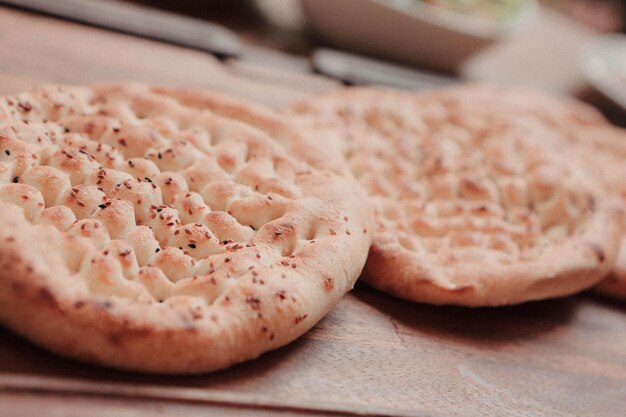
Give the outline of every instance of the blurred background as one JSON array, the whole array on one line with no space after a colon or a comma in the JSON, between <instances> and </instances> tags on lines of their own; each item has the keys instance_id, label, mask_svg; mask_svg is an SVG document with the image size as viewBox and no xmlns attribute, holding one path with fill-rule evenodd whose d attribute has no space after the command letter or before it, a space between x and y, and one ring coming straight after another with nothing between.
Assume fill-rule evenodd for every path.
<instances>
[{"instance_id":1,"label":"blurred background","mask_svg":"<svg viewBox=\"0 0 626 417\"><path fill-rule=\"evenodd\" d=\"M598 33L620 33L626 29L626 3L622 0L362 0L203 0L145 1L127 1L224 24L236 31L245 41L300 55L307 55L320 45L339 46L422 66L451 71L458 69L459 60L456 54L466 58L495 42L506 40L519 36L529 36L527 32L555 30L551 33L558 37L562 27L546 28L541 26L571 26ZM409 36L424 28L422 39ZM439 51L424 50L426 44ZM403 31L403 38L395 38ZM549 45L554 41L546 38Z\"/></svg>"},{"instance_id":2,"label":"blurred background","mask_svg":"<svg viewBox=\"0 0 626 417\"><path fill-rule=\"evenodd\" d=\"M184 0L180 1L140 1L141 4L220 23L236 32L244 42L311 59L316 70L350 83L382 83L404 87L421 87L417 74L404 74L392 68L366 68L365 64L346 55L332 54L331 48L438 74L445 74L473 81L529 86L557 93L574 95L600 107L617 123L624 124L626 101L626 42L622 34L626 29L626 2L621 0L296 0ZM425 85L438 82L425 75ZM408 79L394 79L402 75Z\"/></svg>"},{"instance_id":3,"label":"blurred background","mask_svg":"<svg viewBox=\"0 0 626 417\"><path fill-rule=\"evenodd\" d=\"M348 84L381 84L410 89L428 88L466 81L526 86L580 98L597 106L615 123L626 126L626 3L622 0L189 0L167 1L67 0L0 0L0 4L23 13L62 19L177 45L214 55L228 66L229 72L259 83L274 84L285 89L321 92L340 82ZM170 61L158 68L162 78L128 70L95 71L98 76L77 75L63 77L61 68L42 76L59 82L119 79L124 74L151 82L178 83L212 87L218 84L228 91L250 96L265 95L261 100L277 107L295 97L272 98L251 84L237 87L228 82L196 81L184 59L175 69ZM59 49L61 56L84 54L84 60L95 60L97 51L85 52L89 43L74 35L72 52ZM6 34L10 29L4 27L5 54L25 44ZM30 37L31 46L42 40L26 31L22 36ZM25 66L26 76L43 77L30 68ZM23 71L12 76L19 82L24 76ZM120 48L111 43L112 55Z\"/></svg>"}]
</instances>

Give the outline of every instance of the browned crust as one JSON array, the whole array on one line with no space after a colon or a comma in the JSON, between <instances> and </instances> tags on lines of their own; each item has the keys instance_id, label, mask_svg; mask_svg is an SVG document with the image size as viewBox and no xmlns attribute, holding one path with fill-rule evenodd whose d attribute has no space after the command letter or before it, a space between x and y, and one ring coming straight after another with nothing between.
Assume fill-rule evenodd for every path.
<instances>
[{"instance_id":1,"label":"browned crust","mask_svg":"<svg viewBox=\"0 0 626 417\"><path fill-rule=\"evenodd\" d=\"M205 318L199 322L178 314L162 304L139 304L123 299L65 294L62 281L50 282L50 265L41 262L49 248L37 243L38 237L24 225L9 223L4 216L0 221L2 240L0 252L0 317L5 325L37 343L62 355L94 363L142 372L175 373L200 373L223 368L250 359L290 342L308 330L331 309L344 293L351 289L364 263L368 240L339 238L333 242L295 256L293 262L299 265L297 274L288 266L272 270L268 268L257 270L258 274L265 277L266 283L263 287L253 284L251 275L241 278L241 283L222 295L205 313ZM341 189L344 184L334 179L331 184L317 184L317 188ZM347 207L356 217L361 209L348 200ZM337 253L350 262L328 262L329 258L337 260ZM287 284L281 276L282 272L289 274ZM262 312L263 319L248 316ZM250 296L259 301L251 305ZM11 242L6 242L9 236L17 238ZM285 298L280 294L288 287ZM264 306L257 311L255 305Z\"/></svg>"},{"instance_id":2,"label":"browned crust","mask_svg":"<svg viewBox=\"0 0 626 417\"><path fill-rule=\"evenodd\" d=\"M626 130L610 124L597 110L590 106L572 99L559 99L524 89L500 89L481 86L467 87L478 99L488 102L498 99L506 106L512 106L518 113L530 115L537 118L562 133L568 145L587 168L595 178L598 189L603 189L605 193L620 198L622 210L626 209ZM595 287L595 291L614 298L626 299L626 237L623 237L615 264L608 277ZM626 234L626 223L621 228Z\"/></svg>"},{"instance_id":3,"label":"browned crust","mask_svg":"<svg viewBox=\"0 0 626 417\"><path fill-rule=\"evenodd\" d=\"M423 267L430 262L415 257L415 255L399 245L375 239L370 251L362 280L375 287L404 299L435 304L455 304L471 306L493 306L506 305L573 294L590 287L604 278L611 270L615 262L621 231L616 228L607 228L606 224L616 224L618 213L613 209L603 208L593 224L583 235L556 248L529 262L520 261L512 265L462 265L452 271L428 270Z\"/></svg>"},{"instance_id":4,"label":"browned crust","mask_svg":"<svg viewBox=\"0 0 626 417\"><path fill-rule=\"evenodd\" d=\"M626 233L626 226L623 225L620 245L614 268L611 271L607 278L600 282L594 289L597 292L613 298L625 300L626 298L626 236L623 234Z\"/></svg>"},{"instance_id":5,"label":"browned crust","mask_svg":"<svg viewBox=\"0 0 626 417\"><path fill-rule=\"evenodd\" d=\"M592 128L606 123L598 113L574 101L566 102L528 91L480 87L463 87L417 94L370 88L351 89L298 103L286 109L286 113L297 119L315 134L323 133L333 137L352 153L347 158L355 173L374 198L383 202L384 208L410 199L413 205L406 204L405 212L416 206L421 211L426 201L418 194L428 195L432 190L407 191L400 197L388 197L387 189L402 186L409 190L412 184L395 184L395 171L407 176L414 135L427 135L433 121L437 122L447 110L454 128L462 119L470 127L477 126L478 135L490 138L504 126L522 126L523 131L543 132L543 137L527 149L535 160L552 167L558 166L567 189L589 203L576 220L580 224L575 233L563 239L558 238L531 256L500 262L483 252L484 260L475 257L469 263L458 259L452 254L453 261L439 261L422 240L417 244L420 250L411 250L412 243L401 243L399 233L419 241L421 236L384 214L376 213L378 226L363 277L370 285L405 299L436 304L456 304L472 306L494 306L567 295L592 287L609 273L615 264L621 231L622 215L588 171L582 159L566 150L571 140L569 131L563 129L562 123L576 123L576 127ZM468 177L463 179L467 194L479 198L480 185ZM558 190L561 186L558 182L538 176L539 183L552 183ZM385 156L383 143L386 139L394 157ZM424 122L411 125L411 114ZM485 154L485 162L494 161L494 154ZM489 183L498 174L484 176ZM430 177L425 178L426 187L431 186ZM498 209L508 210L497 200ZM426 151L419 149L425 155L433 149L432 145ZM457 132L444 130L443 136ZM516 145L523 149L527 145L523 142ZM408 124L413 130L401 130Z\"/></svg>"},{"instance_id":6,"label":"browned crust","mask_svg":"<svg viewBox=\"0 0 626 417\"><path fill-rule=\"evenodd\" d=\"M246 123L257 127L270 134L294 155L316 167L333 171L345 175L349 174L345 161L334 147L333 142L322 136L317 137L312 140L308 140L285 119L276 117L274 112L260 106L245 102L240 99L213 92L176 89L159 87L154 91L175 98L180 102L188 106L210 110L226 117L234 117Z\"/></svg>"},{"instance_id":7,"label":"browned crust","mask_svg":"<svg viewBox=\"0 0 626 417\"><path fill-rule=\"evenodd\" d=\"M109 295L91 291L80 280L86 278L69 271L68 257L80 256L83 264L101 252L87 237L72 237L47 224L33 225L18 205L0 200L0 322L36 343L64 356L118 368L144 372L173 373L200 373L219 369L250 359L290 342L315 325L353 285L363 266L371 239L370 213L364 197L351 179L307 166L286 155L282 148L274 144L270 133L248 127L241 131L265 146L263 151L297 167L299 195L290 198L281 217L263 226L250 242L252 246L212 256L217 270L232 271L261 259L270 260L238 273L237 281L227 286L213 302L206 304L193 295L172 295L160 302L134 281L132 290L141 293L137 296L124 293ZM110 90L143 94L147 87L131 85L98 87L106 92ZM295 241L310 234L319 236L297 247ZM240 103L238 107L254 116L256 107ZM263 111L259 117L270 120L277 117ZM233 110L228 118L238 119L238 112ZM312 220L310 232L301 229ZM313 231L316 221L323 226ZM77 255L84 249L88 255Z\"/></svg>"},{"instance_id":8,"label":"browned crust","mask_svg":"<svg viewBox=\"0 0 626 417\"><path fill-rule=\"evenodd\" d=\"M599 184L605 188L606 192L617 197L621 204L622 210L626 210L626 131L607 124L591 129L583 129L577 126L574 137L579 141L578 145L584 154L589 156L586 159L589 165L594 165ZM621 224L622 236L619 252L613 269L607 278L596 287L596 291L614 298L626 299L626 218Z\"/></svg>"}]
</instances>

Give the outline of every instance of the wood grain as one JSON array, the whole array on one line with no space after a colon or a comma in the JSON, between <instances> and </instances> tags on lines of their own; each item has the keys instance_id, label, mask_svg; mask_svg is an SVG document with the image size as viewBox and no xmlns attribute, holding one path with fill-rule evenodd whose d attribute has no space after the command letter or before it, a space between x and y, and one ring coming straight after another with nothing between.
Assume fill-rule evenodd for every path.
<instances>
[{"instance_id":1,"label":"wood grain","mask_svg":"<svg viewBox=\"0 0 626 417\"><path fill-rule=\"evenodd\" d=\"M325 319L298 341L255 360L215 374L193 377L149 376L117 372L62 359L36 347L5 330L0 330L0 416L97 416L130 415L134 416L255 415L299 415L528 416L623 416L626 405L626 306L585 295L498 309L470 309L426 306L397 300L359 284ZM18 91L44 81L86 83L132 78L161 84L224 88L274 106L326 88L323 82L306 83L306 78L293 78L301 88L277 87L272 74L236 65L226 69L207 55L0 8L0 92Z\"/></svg>"},{"instance_id":2,"label":"wood grain","mask_svg":"<svg viewBox=\"0 0 626 417\"><path fill-rule=\"evenodd\" d=\"M15 93L42 83L92 84L113 81L136 80L160 85L201 88L211 88L241 96L276 107L281 107L295 100L306 97L311 90L316 92L336 88L337 84L316 76L308 76L309 81L299 78L298 88L289 88L275 82L269 83L235 74L209 54L76 24L28 14L5 8L0 8L0 94Z\"/></svg>"},{"instance_id":3,"label":"wood grain","mask_svg":"<svg viewBox=\"0 0 626 417\"><path fill-rule=\"evenodd\" d=\"M212 415L229 417L233 416L256 417L278 416L293 417L308 415L291 410L264 409L256 407L230 407L226 405L188 403L159 400L148 402L142 399L123 398L107 396L89 395L82 395L34 392L0 392L0 404L9 405L3 409L8 412L11 417L39 417L43 415L47 417L109 417L132 416L157 416L180 417L203 416Z\"/></svg>"},{"instance_id":4,"label":"wood grain","mask_svg":"<svg viewBox=\"0 0 626 417\"><path fill-rule=\"evenodd\" d=\"M80 397L89 394L130 399L172 400L235 406L252 405L270 409L286 409L302 413L322 412L375 415L460 416L492 415L505 416L621 416L626 402L626 332L625 307L596 298L582 296L497 309L470 309L426 306L400 301L360 285L335 310L300 340L251 362L215 374L195 377L157 377L124 373L83 365L56 357L7 332L0 334L0 388L19 391L33 389L49 393L73 393Z\"/></svg>"}]
</instances>

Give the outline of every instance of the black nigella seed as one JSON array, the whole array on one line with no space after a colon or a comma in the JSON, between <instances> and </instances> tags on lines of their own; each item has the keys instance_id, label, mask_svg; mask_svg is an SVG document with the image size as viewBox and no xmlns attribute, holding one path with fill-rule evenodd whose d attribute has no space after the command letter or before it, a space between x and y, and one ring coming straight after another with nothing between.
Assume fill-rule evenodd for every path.
<instances>
[{"instance_id":1,"label":"black nigella seed","mask_svg":"<svg viewBox=\"0 0 626 417\"><path fill-rule=\"evenodd\" d=\"M160 252L161 249L160 248L156 248L155 253L156 253Z\"/></svg>"},{"instance_id":2,"label":"black nigella seed","mask_svg":"<svg viewBox=\"0 0 626 417\"><path fill-rule=\"evenodd\" d=\"M191 243L187 245L189 246L187 247L194 249L196 248L196 244Z\"/></svg>"},{"instance_id":3,"label":"black nigella seed","mask_svg":"<svg viewBox=\"0 0 626 417\"><path fill-rule=\"evenodd\" d=\"M12 181L14 182L12 183L18 183L20 179L19 176L15 176L17 177L14 177Z\"/></svg>"},{"instance_id":4,"label":"black nigella seed","mask_svg":"<svg viewBox=\"0 0 626 417\"><path fill-rule=\"evenodd\" d=\"M11 154L10 150L6 149L8 150L5 150L5 154L8 156L12 155Z\"/></svg>"},{"instance_id":5,"label":"black nigella seed","mask_svg":"<svg viewBox=\"0 0 626 417\"><path fill-rule=\"evenodd\" d=\"M101 204L97 206L101 209L105 209L107 207L106 204Z\"/></svg>"}]
</instances>

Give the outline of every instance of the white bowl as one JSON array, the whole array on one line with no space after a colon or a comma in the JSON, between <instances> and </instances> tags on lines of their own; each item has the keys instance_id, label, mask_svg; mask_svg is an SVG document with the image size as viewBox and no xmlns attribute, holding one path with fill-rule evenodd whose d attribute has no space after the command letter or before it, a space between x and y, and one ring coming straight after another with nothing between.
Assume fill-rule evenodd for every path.
<instances>
[{"instance_id":1,"label":"white bowl","mask_svg":"<svg viewBox=\"0 0 626 417\"><path fill-rule=\"evenodd\" d=\"M603 35L595 38L588 43L583 49L581 56L581 65L585 76L592 86L601 93L626 110L626 35Z\"/></svg>"},{"instance_id":2,"label":"white bowl","mask_svg":"<svg viewBox=\"0 0 626 417\"><path fill-rule=\"evenodd\" d=\"M489 20L460 14L414 0L301 0L306 17L311 27L330 42L337 46L407 63L449 72L456 72L462 62L471 55L490 44L514 33L526 26L536 13L537 7L536 1L527 1L515 18L508 22L500 25Z\"/></svg>"}]
</instances>

